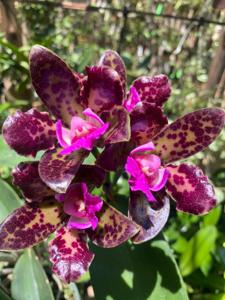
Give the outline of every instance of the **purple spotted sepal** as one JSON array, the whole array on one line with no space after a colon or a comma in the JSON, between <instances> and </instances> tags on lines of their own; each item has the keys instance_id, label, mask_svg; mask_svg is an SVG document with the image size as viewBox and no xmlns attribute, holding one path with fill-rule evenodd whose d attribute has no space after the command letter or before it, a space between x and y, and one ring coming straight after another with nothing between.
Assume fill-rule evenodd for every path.
<instances>
[{"instance_id":1,"label":"purple spotted sepal","mask_svg":"<svg viewBox=\"0 0 225 300\"><path fill-rule=\"evenodd\" d=\"M87 238L85 232L81 231L73 230L66 227L62 227L56 234L56 237L50 242L49 249L50 255L50 259L53 265L52 269L59 277L63 281L68 283L76 280L87 271L95 255L88 249Z\"/></svg>"},{"instance_id":2,"label":"purple spotted sepal","mask_svg":"<svg viewBox=\"0 0 225 300\"><path fill-rule=\"evenodd\" d=\"M133 142L137 145L145 144L146 143L152 140L152 138L158 134L168 123L167 117L163 114L161 107L146 102L142 102L141 105L137 105L132 111L130 114L131 122L131 138Z\"/></svg>"},{"instance_id":3,"label":"purple spotted sepal","mask_svg":"<svg viewBox=\"0 0 225 300\"><path fill-rule=\"evenodd\" d=\"M119 74L113 69L108 67L102 66L95 66L86 68L87 76L87 81L84 82L84 86L82 96L83 105L90 108L91 110L100 115L103 111L109 111L116 105L121 105L123 100L123 90Z\"/></svg>"},{"instance_id":4,"label":"purple spotted sepal","mask_svg":"<svg viewBox=\"0 0 225 300\"><path fill-rule=\"evenodd\" d=\"M117 246L125 242L137 234L141 227L123 214L105 202L104 204L99 214L98 213L99 221L96 230L88 230L88 234L93 243L100 247L107 248L112 248Z\"/></svg>"},{"instance_id":5,"label":"purple spotted sepal","mask_svg":"<svg viewBox=\"0 0 225 300\"><path fill-rule=\"evenodd\" d=\"M56 198L58 201L63 203L64 212L70 216L67 226L70 229L83 229L92 228L94 231L96 228L98 223L98 219L95 214L100 211L103 205L102 199L97 196L92 196L88 191L86 183L77 183L70 186L65 194L56 194Z\"/></svg>"},{"instance_id":6,"label":"purple spotted sepal","mask_svg":"<svg viewBox=\"0 0 225 300\"><path fill-rule=\"evenodd\" d=\"M176 206L177 210L192 214L199 215L205 214L215 207L216 203L216 199L214 190L213 185L209 182L208 178L204 175L201 169L193 165L183 163L177 166L175 165L168 165L167 168L170 174L166 187L167 192L176 202Z\"/></svg>"},{"instance_id":7,"label":"purple spotted sepal","mask_svg":"<svg viewBox=\"0 0 225 300\"><path fill-rule=\"evenodd\" d=\"M157 197L157 202L152 203L148 202L145 195L141 192L131 192L130 200L129 205L129 217L140 226L140 230L132 239L133 243L137 244L145 242L152 239L162 230L166 223L168 219L170 210L170 202L164 191L161 192L154 196Z\"/></svg>"},{"instance_id":8,"label":"purple spotted sepal","mask_svg":"<svg viewBox=\"0 0 225 300\"><path fill-rule=\"evenodd\" d=\"M70 184L78 171L80 166L87 155L87 151L81 150L76 151L69 155L64 155L60 154L63 148L55 148L55 149L47 151L42 157L39 163L39 174L43 182L49 187L53 190L58 193L65 193Z\"/></svg>"},{"instance_id":9,"label":"purple spotted sepal","mask_svg":"<svg viewBox=\"0 0 225 300\"><path fill-rule=\"evenodd\" d=\"M157 106L162 106L165 101L169 98L171 92L171 88L167 76L163 74L161 74L153 77L145 76L143 76L137 79L133 82L132 87L134 87L139 95L141 101L143 102L147 102L153 104Z\"/></svg>"},{"instance_id":10,"label":"purple spotted sepal","mask_svg":"<svg viewBox=\"0 0 225 300\"><path fill-rule=\"evenodd\" d=\"M26 248L34 245L40 242L46 238L52 233L61 225L62 225L65 219L65 215L63 212L62 205L56 202L55 199L50 197L49 199L41 203L34 202L32 203L27 203L23 206L15 210L0 226L0 250L17 250Z\"/></svg>"},{"instance_id":11,"label":"purple spotted sepal","mask_svg":"<svg viewBox=\"0 0 225 300\"><path fill-rule=\"evenodd\" d=\"M48 109L57 119L63 120L63 123L69 125L72 117L75 115L79 115L84 109L80 103L81 101L80 94L82 86L82 82L80 76L76 74L68 67L64 61L60 59L57 55L50 50L40 45L34 45L31 50L29 60L30 72L33 85L37 93Z\"/></svg>"},{"instance_id":12,"label":"purple spotted sepal","mask_svg":"<svg viewBox=\"0 0 225 300\"><path fill-rule=\"evenodd\" d=\"M112 144L129 141L131 136L130 123L130 117L128 111L122 106L115 106L112 110L108 112L104 112L102 115L103 119L110 124L108 129L106 133L104 134L102 144L106 145L108 144Z\"/></svg>"},{"instance_id":13,"label":"purple spotted sepal","mask_svg":"<svg viewBox=\"0 0 225 300\"><path fill-rule=\"evenodd\" d=\"M117 72L119 76L121 84L122 84L123 92L123 93L125 97L126 89L126 70L125 65L122 59L118 53L112 50L106 50L102 55L98 63L99 66L105 66L111 68Z\"/></svg>"},{"instance_id":14,"label":"purple spotted sepal","mask_svg":"<svg viewBox=\"0 0 225 300\"><path fill-rule=\"evenodd\" d=\"M225 122L225 113L223 109L217 108L204 108L206 109L201 109L188 114L178 119L169 125L165 127L162 131L153 137L152 141L155 146L154 152L159 156L164 164L174 162L178 160L186 158L196 153L205 149L209 145L213 142L220 133L224 126Z\"/></svg>"},{"instance_id":15,"label":"purple spotted sepal","mask_svg":"<svg viewBox=\"0 0 225 300\"><path fill-rule=\"evenodd\" d=\"M13 184L17 185L21 190L24 196L26 201L31 202L40 202L44 200L49 197L54 195L54 191L49 188L41 179L39 175L38 168L39 163L37 162L23 162L18 165L12 172L13 182Z\"/></svg>"},{"instance_id":16,"label":"purple spotted sepal","mask_svg":"<svg viewBox=\"0 0 225 300\"><path fill-rule=\"evenodd\" d=\"M148 201L154 201L156 200L152 192L161 190L165 185L167 181L169 174L168 169L161 167L161 162L160 158L156 155L151 153L155 148L152 142L150 142L132 150L130 154L127 159L127 162L125 166L125 170L130 174L129 184L132 191L139 191L143 192L146 196Z\"/></svg>"},{"instance_id":17,"label":"purple spotted sepal","mask_svg":"<svg viewBox=\"0 0 225 300\"><path fill-rule=\"evenodd\" d=\"M8 145L13 149L19 154L27 156L30 155L35 156L38 151L47 149L52 148L56 141L55 125L46 112L40 112L35 109L32 109L26 112L17 111L14 115L9 116L4 122L2 130L4 138Z\"/></svg>"}]
</instances>

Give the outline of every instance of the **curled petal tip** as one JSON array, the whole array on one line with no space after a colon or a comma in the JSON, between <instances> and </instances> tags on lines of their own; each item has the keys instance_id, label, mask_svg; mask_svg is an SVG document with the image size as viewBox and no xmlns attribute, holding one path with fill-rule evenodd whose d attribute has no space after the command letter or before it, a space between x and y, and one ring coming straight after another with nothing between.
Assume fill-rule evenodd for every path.
<instances>
[{"instance_id":1,"label":"curled petal tip","mask_svg":"<svg viewBox=\"0 0 225 300\"><path fill-rule=\"evenodd\" d=\"M207 178L203 173L201 169L193 165L189 165L184 163L177 166L175 165L170 165L166 168L169 170L170 174L166 187L167 193L176 201L177 209L180 211L197 215L207 214L211 209L215 207L216 203L216 199L214 189L212 185Z\"/></svg>"}]
</instances>

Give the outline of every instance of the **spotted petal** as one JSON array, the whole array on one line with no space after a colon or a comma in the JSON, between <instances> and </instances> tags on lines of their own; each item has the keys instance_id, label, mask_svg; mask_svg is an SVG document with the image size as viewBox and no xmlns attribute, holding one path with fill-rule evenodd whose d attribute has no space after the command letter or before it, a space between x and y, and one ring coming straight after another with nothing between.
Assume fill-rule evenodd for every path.
<instances>
[{"instance_id":1,"label":"spotted petal","mask_svg":"<svg viewBox=\"0 0 225 300\"><path fill-rule=\"evenodd\" d=\"M138 145L143 144L149 141L167 125L168 121L166 116L163 113L160 107L145 102L135 108L132 112L131 115L131 137L134 142Z\"/></svg>"},{"instance_id":2,"label":"spotted petal","mask_svg":"<svg viewBox=\"0 0 225 300\"><path fill-rule=\"evenodd\" d=\"M12 148L18 153L22 155L31 155L35 156L38 151L41 150L47 149L52 147L56 140L55 125L49 117L48 113L38 111L34 109L32 109L26 112L17 111L14 115L9 116L5 121L3 125L3 135L8 145Z\"/></svg>"},{"instance_id":3,"label":"spotted petal","mask_svg":"<svg viewBox=\"0 0 225 300\"><path fill-rule=\"evenodd\" d=\"M104 138L104 143L106 144L110 144L129 141L130 139L131 132L130 131L130 117L128 112L125 108L121 106L116 106L118 107L115 107L109 112L103 114L105 120L106 119L110 124L110 126L103 138Z\"/></svg>"},{"instance_id":4,"label":"spotted petal","mask_svg":"<svg viewBox=\"0 0 225 300\"><path fill-rule=\"evenodd\" d=\"M78 114L82 112L83 108L80 104L80 79L78 75L72 72L72 70L54 53L48 49L41 46L37 45L32 47L30 54L30 70L31 74L32 82L37 93L49 110L52 113L57 117L55 118L61 119L68 125L70 125L70 121L73 116Z\"/></svg>"},{"instance_id":5,"label":"spotted petal","mask_svg":"<svg viewBox=\"0 0 225 300\"><path fill-rule=\"evenodd\" d=\"M171 162L188 157L204 149L211 143L212 143L219 134L224 126L225 118L225 114L223 110L218 108L205 108L186 115L178 119L174 122L163 129L161 133L154 137L152 141L155 146L155 153L160 156L163 162L167 163Z\"/></svg>"},{"instance_id":6,"label":"spotted petal","mask_svg":"<svg viewBox=\"0 0 225 300\"><path fill-rule=\"evenodd\" d=\"M68 283L72 281L76 280L83 274L87 271L94 257L93 253L89 251L88 246L86 240L86 235L83 231L71 230L63 226L57 233L55 238L51 242L49 246L50 258L53 265L53 271L59 276L61 280Z\"/></svg>"},{"instance_id":7,"label":"spotted petal","mask_svg":"<svg viewBox=\"0 0 225 300\"><path fill-rule=\"evenodd\" d=\"M115 105L121 105L123 98L123 92L122 85L120 81L120 77L116 71L110 68L106 67L98 66L86 68L88 77L84 87L84 92L83 97L84 105L92 109L96 113L98 114L104 111L108 111Z\"/></svg>"},{"instance_id":8,"label":"spotted petal","mask_svg":"<svg viewBox=\"0 0 225 300\"><path fill-rule=\"evenodd\" d=\"M106 66L111 68L113 69L119 74L122 85L124 91L124 95L125 97L126 85L126 70L125 65L122 59L118 53L112 50L106 50L101 57L99 61L98 65L102 66Z\"/></svg>"},{"instance_id":9,"label":"spotted petal","mask_svg":"<svg viewBox=\"0 0 225 300\"><path fill-rule=\"evenodd\" d=\"M0 226L0 250L17 250L32 246L43 240L49 236L53 232L58 228L63 221L65 217L62 210L61 204L57 203L54 199L41 203L42 204L34 203L26 204L20 208L16 209Z\"/></svg>"},{"instance_id":10,"label":"spotted petal","mask_svg":"<svg viewBox=\"0 0 225 300\"><path fill-rule=\"evenodd\" d=\"M36 201L40 202L40 201L44 200L44 198L55 195L54 194L54 190L53 192L41 179L38 172L38 162L25 162L21 163L14 169L12 173L13 179L13 184L17 185L22 191L24 196L25 197L27 201Z\"/></svg>"},{"instance_id":11,"label":"spotted petal","mask_svg":"<svg viewBox=\"0 0 225 300\"><path fill-rule=\"evenodd\" d=\"M154 205L158 204L158 207L152 208L153 204L148 202L144 194L140 192L131 192L131 196L129 206L129 214L130 218L142 227L138 234L133 237L132 240L135 244L138 244L149 240L154 238L163 228L168 220L170 209L170 205L169 198L165 196L161 198L159 203L154 203ZM155 195L156 199L158 197Z\"/></svg>"},{"instance_id":12,"label":"spotted petal","mask_svg":"<svg viewBox=\"0 0 225 300\"><path fill-rule=\"evenodd\" d=\"M98 246L105 248L110 248L115 247L123 243L135 235L140 230L139 226L120 212L111 206L106 203L104 203L103 207L98 215L99 219L98 227L95 231L89 230L88 233L91 240Z\"/></svg>"},{"instance_id":13,"label":"spotted petal","mask_svg":"<svg viewBox=\"0 0 225 300\"><path fill-rule=\"evenodd\" d=\"M87 153L82 150L77 151L69 155L61 155L62 148L57 148L50 151L47 151L42 157L39 164L39 173L41 178L50 188L56 192L61 193L65 193L69 185L73 179L77 172Z\"/></svg>"},{"instance_id":14,"label":"spotted petal","mask_svg":"<svg viewBox=\"0 0 225 300\"><path fill-rule=\"evenodd\" d=\"M208 213L216 204L216 199L214 190L213 185L209 182L207 177L203 173L201 169L193 165L189 165L184 163L177 166L173 165L169 165L167 168L170 174L167 184L167 192L176 202L176 208L181 211L198 215Z\"/></svg>"},{"instance_id":15,"label":"spotted petal","mask_svg":"<svg viewBox=\"0 0 225 300\"><path fill-rule=\"evenodd\" d=\"M133 85L136 89L139 95L140 99L144 102L144 101L160 106L169 98L171 92L171 88L167 76L163 74L159 75L157 75L153 77L148 76L144 76L140 77L134 81L132 87Z\"/></svg>"}]
</instances>

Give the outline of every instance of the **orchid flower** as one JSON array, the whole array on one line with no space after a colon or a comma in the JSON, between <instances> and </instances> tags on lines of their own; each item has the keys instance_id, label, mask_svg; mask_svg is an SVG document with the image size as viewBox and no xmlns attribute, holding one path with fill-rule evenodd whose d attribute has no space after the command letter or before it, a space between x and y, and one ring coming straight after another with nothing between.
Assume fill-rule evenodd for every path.
<instances>
[{"instance_id":1,"label":"orchid flower","mask_svg":"<svg viewBox=\"0 0 225 300\"><path fill-rule=\"evenodd\" d=\"M129 182L130 186L130 191L129 215L131 219L141 226L141 230L132 239L134 243L140 243L153 238L162 230L169 216L170 206L169 197L175 201L177 210L197 215L206 214L217 204L213 186L199 167L182 162L180 165L170 163L187 158L204 149L214 141L224 127L225 119L224 110L219 108L206 108L195 111L180 118L168 126L168 121L162 110L164 104L170 96L171 88L167 76L163 75L140 77L133 82L127 95L122 103L129 113L131 122L131 141L106 146L96 163L106 170L111 171L124 168L130 176ZM106 58L113 54L109 51L104 54Z\"/></svg>"},{"instance_id":2,"label":"orchid flower","mask_svg":"<svg viewBox=\"0 0 225 300\"><path fill-rule=\"evenodd\" d=\"M184 159L206 148L219 134L224 125L225 119L224 110L217 108L202 109L186 115L168 125L168 121L162 110L163 103L168 99L171 89L168 79L165 75L147 76L140 77L133 82L128 93L126 91L126 73L124 63L118 54L111 50L105 51L96 66L86 67L86 75L75 73L55 54L42 46L33 46L30 55L30 71L33 84L36 92L54 117L50 117L48 113L33 109L26 112L19 111L8 117L3 126L3 134L8 145L20 154L35 156L38 151L46 150L39 162L27 162L19 164L13 171L13 183L21 189L25 199L25 204L10 215L0 226L0 250L17 250L32 246L47 238L52 233L57 232L49 247L53 271L63 280L67 282L75 280L88 269L95 255L88 249L88 240L101 247L109 248L117 246L130 239L135 243L140 243L151 239L160 232L168 219L170 208L169 197L175 200L177 209L184 212L196 214L205 214L216 205L214 189L208 179L198 167L184 163L179 165L171 164L180 159ZM106 171L117 171L118 169L129 173L130 199L127 217L99 197L92 194L93 188L102 186ZM104 148L96 161L96 165L82 165L85 158L95 146Z\"/></svg>"},{"instance_id":3,"label":"orchid flower","mask_svg":"<svg viewBox=\"0 0 225 300\"><path fill-rule=\"evenodd\" d=\"M26 156L30 155L35 156L38 151L47 150L38 162L25 162L18 165L13 171L13 183L21 189L25 199L25 204L20 208L14 211L0 226L0 250L17 250L32 246L47 238L51 233L56 232L56 236L51 242L49 248L53 269L63 281L69 282L75 280L87 270L95 255L89 251L87 242L90 238L96 245L108 248L116 246L128 240L138 232L139 226L134 222L100 198L91 194L91 190L102 185L105 173L102 168L95 166L82 165L83 160L96 145L102 147L107 144L128 141L130 137L130 121L129 114L122 104L124 93L122 80L116 71L100 62L95 66L86 68L86 76L75 73L55 54L42 46L34 46L30 53L30 71L33 84L36 91L53 116L53 120L48 113L32 109L26 112L17 111L14 115L8 117L3 126L3 135L8 145L18 153Z\"/></svg>"},{"instance_id":4,"label":"orchid flower","mask_svg":"<svg viewBox=\"0 0 225 300\"><path fill-rule=\"evenodd\" d=\"M119 74L111 68L100 62L96 66L86 67L86 76L74 72L54 53L46 48L38 45L31 48L30 55L30 71L32 82L36 92L55 119L51 119L48 113L44 112L40 112L35 109L24 112L19 111L7 118L3 125L3 135L8 145L21 155L30 155L35 156L38 151L43 150L47 150L40 160L39 169L39 173L41 178L50 188L59 193L65 192L72 181L80 165L91 150L97 145L101 147L107 144L129 141L130 137L130 121L129 114L122 104L124 95L123 85Z\"/></svg>"}]
</instances>

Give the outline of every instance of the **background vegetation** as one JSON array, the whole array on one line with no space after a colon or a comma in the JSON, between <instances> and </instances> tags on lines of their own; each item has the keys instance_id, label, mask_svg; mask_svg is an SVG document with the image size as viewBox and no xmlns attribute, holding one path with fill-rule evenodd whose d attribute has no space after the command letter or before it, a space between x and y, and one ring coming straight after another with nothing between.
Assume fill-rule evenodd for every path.
<instances>
[{"instance_id":1,"label":"background vegetation","mask_svg":"<svg viewBox=\"0 0 225 300\"><path fill-rule=\"evenodd\" d=\"M98 0L89 2L81 1L24 1L0 0L0 9L0 128L7 115L18 109L26 110L31 107L43 108L41 103L33 91L30 80L27 57L30 47L36 43L49 47L67 61L73 69L82 72L85 66L95 62L104 49L111 48L118 51L126 63L129 84L138 76L164 73L169 76L173 89L171 97L166 106L166 112L171 120L198 108L214 106L225 107L225 25L209 23L204 20L214 20L218 22L225 22L225 1L201 0L186 1L176 0L163 1L145 0L136 1ZM172 210L169 221L163 233L173 250L174 255L187 288L190 299L197 300L225 300L225 217L224 212L225 190L225 133L206 150L191 159L202 168L215 185L218 198L218 206L208 215L203 217L189 216ZM44 244L17 254L0 253L0 299L31 300L66 299L90 299L95 297L88 273L79 282L64 286L51 272L51 267L48 261L46 245ZM7 148L0 135L0 220L4 219L10 211L21 204L21 194L11 186L11 169L23 159ZM138 286L143 293L135 298L125 293L122 298L116 292L108 295L102 292L98 299L115 299L119 300L132 299L159 299L154 288L154 297L143 291L148 273L140 273L139 277L143 282ZM168 268L152 250L148 254L151 259L148 267L154 269L157 274L161 274L159 266ZM113 266L109 264L111 252L107 252L103 258L106 268L116 269L121 262L117 260ZM168 288L162 277L155 275L154 279L159 289ZM132 274L131 270L121 274L128 287ZM122 184L119 193L124 196L128 196L128 188ZM176 19L165 16L172 15L191 18L190 20ZM133 12L137 10L154 14L156 16ZM157 241L153 241L153 247L162 247ZM100 275L93 278L94 283L102 279ZM147 246L143 246L140 251L148 251ZM109 10L105 7L112 7L119 10ZM92 8L86 9L86 4L91 4ZM94 10L93 6L104 7ZM115 254L119 257L121 248ZM187 299L179 295L177 299ZM96 274L102 271L96 268Z\"/></svg>"}]
</instances>

